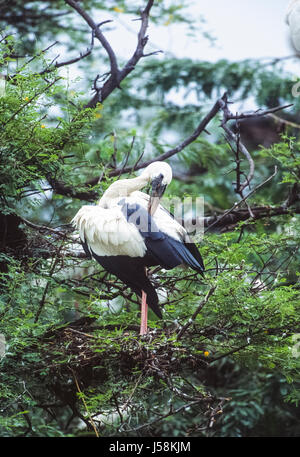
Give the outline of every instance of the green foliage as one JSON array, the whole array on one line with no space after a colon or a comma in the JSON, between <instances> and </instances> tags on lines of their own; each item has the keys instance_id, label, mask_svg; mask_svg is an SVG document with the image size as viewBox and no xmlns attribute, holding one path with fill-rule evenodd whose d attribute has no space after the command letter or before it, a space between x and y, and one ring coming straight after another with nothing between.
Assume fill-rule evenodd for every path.
<instances>
[{"instance_id":1,"label":"green foliage","mask_svg":"<svg viewBox=\"0 0 300 457\"><path fill-rule=\"evenodd\" d=\"M0 332L6 337L6 354L0 361L0 436L94 436L96 431L102 436L299 436L299 365L294 338L299 332L299 210L280 212L281 216L258 218L226 226L223 232L208 232L199 245L207 270L203 280L190 270L155 271L153 279L166 297L163 322L149 312L151 332L144 340L138 336L139 302L136 296L92 261L80 258L81 251L69 229L69 222L86 197L74 198L72 191L102 193L114 178L109 174L114 167L133 166L145 156L155 157L194 130L207 108L225 89L236 98L252 97L262 106L271 106L291 99L289 76L253 61L208 63L182 59L146 60L122 84L122 88L94 109L83 109L85 94L77 90L78 81L63 78L57 70L43 72L50 64L43 53L37 52L35 57L20 60L14 56L20 50L32 50L35 44L29 33L48 42L60 30L62 16L66 27L73 24L71 16L44 15L44 21L40 21L45 2L15 2L0 6L2 17L25 36L20 45L10 32L1 42L1 64L8 76L0 100L1 147L0 152ZM233 152L219 135L218 119L208 127L212 135L202 136L178 154L174 162L175 177L168 191L171 196L205 195L205 214L211 215L231 207L237 199L232 183L235 175ZM251 205L266 205L271 209L289 197L296 199L299 182L299 141L287 134L271 148L251 152L256 164L255 185L269 177L276 163L279 169L277 176L248 200ZM156 2L152 19L159 24L185 23L192 28L192 22L184 12L184 2ZM136 13L136 2L95 1L82 3L90 10L103 9L114 15ZM86 40L86 31L72 27L67 45L74 50ZM173 91L181 91L184 99L190 92L192 101L179 106L169 98ZM65 2L51 2L51 12L65 12ZM22 23L13 21L12 8L25 15ZM215 290L204 306L200 306L211 287ZM199 307L199 312L189 324L191 317Z\"/></svg>"},{"instance_id":2,"label":"green foliage","mask_svg":"<svg viewBox=\"0 0 300 457\"><path fill-rule=\"evenodd\" d=\"M149 421L152 425L141 429L143 435L182 436L188 432L193 436L206 435L205 416L206 406L212 401L219 412L214 419L218 421L214 434L222 436L244 436L249 432L260 436L276 433L276 426L270 416L270 404L279 421L289 420L292 425L296 412L283 402L284 397L294 399L299 385L299 361L291 354L291 336L298 330L299 302L299 289L287 284L283 265L290 257L289 253L299 244L299 231L292 236L266 235L262 237L249 233L242 243L237 242L238 233L208 236L202 247L207 266L206 285L200 285L197 276L186 271L161 274L160 280L163 287L170 292L170 300L165 306L165 324L171 324L176 320L182 325L187 321L211 283L218 286L214 294L181 339L177 340L176 333L164 333L160 322L150 320L150 326L157 327L157 333L149 340L137 340L136 333L137 311L134 305L129 312L123 307L117 314L105 313L106 300L98 301L104 290L95 290L92 277L90 297L87 283L77 291L82 313L96 322L85 327L53 326L66 311L66 290L74 288L71 281L66 281L64 269L58 266L52 279L48 277L47 262L23 272L20 264L11 259L9 273L5 275L7 294L3 294L1 330L7 335L9 344L6 356L2 362L2 399L6 412L3 428L8 435L11 429L16 434L28 433L32 436L67 436L62 424L68 421L70 407L82 421L93 416L101 435L135 435L141 424ZM35 321L47 283L51 283L39 322ZM185 408L186 397L194 399L200 395L202 403ZM67 434L80 434L76 421L70 423ZM14 378L22 373L22 382L16 394ZM43 413L43 404L52 404L51 420L46 409ZM222 407L217 404L226 392L227 399ZM166 416L168 420L158 421L157 412ZM63 397L66 403L63 413L59 405ZM25 415L34 416L30 427ZM27 413L15 413L16 405ZM21 395L22 401L14 402L15 395ZM294 271L291 267L289 281L293 279ZM271 252L278 253L269 261ZM250 377L252 372L258 372L255 378ZM168 408L171 394L172 410ZM270 420L270 428L266 426L265 420ZM29 391L24 396L24 384ZM274 394L278 400L273 406ZM173 417L172 411L181 411ZM80 386L80 392L76 386L75 379Z\"/></svg>"},{"instance_id":3,"label":"green foliage","mask_svg":"<svg viewBox=\"0 0 300 457\"><path fill-rule=\"evenodd\" d=\"M159 62L155 59L148 59L138 71L143 75L143 89L149 95L159 91L162 97L167 98L171 90L182 90L187 94L193 94L198 102L205 103L209 99L214 99L226 91L232 96L238 97L242 100L248 99L250 93L261 107L266 106L271 107L278 106L282 100L296 102L291 93L293 83L292 76L285 72L281 73L280 68L263 66L260 61L248 60L237 62L230 62L224 59L217 62L196 61L188 58L182 59L165 59Z\"/></svg>"},{"instance_id":4,"label":"green foliage","mask_svg":"<svg viewBox=\"0 0 300 457\"><path fill-rule=\"evenodd\" d=\"M283 172L282 179L281 183L295 184L299 182L300 176L300 153L299 155L300 144L296 138L283 135L282 138L282 142L274 145L268 150L262 150L262 157L269 157L273 158L276 163L281 165Z\"/></svg>"}]
</instances>

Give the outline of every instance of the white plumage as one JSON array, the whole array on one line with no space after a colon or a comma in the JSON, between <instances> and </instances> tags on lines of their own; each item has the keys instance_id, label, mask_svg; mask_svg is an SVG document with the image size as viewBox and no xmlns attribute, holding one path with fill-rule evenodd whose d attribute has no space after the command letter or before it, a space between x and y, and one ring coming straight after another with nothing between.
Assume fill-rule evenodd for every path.
<instances>
[{"instance_id":1,"label":"white plumage","mask_svg":"<svg viewBox=\"0 0 300 457\"><path fill-rule=\"evenodd\" d=\"M195 245L188 243L188 236L186 231L159 203L166 187L172 180L172 171L170 166L163 162L153 162L138 177L131 179L117 180L107 189L97 205L87 205L82 207L75 216L72 221L79 233L85 251L95 258L105 269L119 278L135 292L142 297L142 316L144 307L148 304L158 316L162 317L158 304L158 296L147 276L145 268L149 266L160 265L164 268L170 269L181 264L186 264L202 274L204 270L203 262L200 254ZM150 183L152 187L151 196L138 191ZM141 334L145 334L147 327L147 320L144 313L144 321L142 317Z\"/></svg>"},{"instance_id":2,"label":"white plumage","mask_svg":"<svg viewBox=\"0 0 300 457\"><path fill-rule=\"evenodd\" d=\"M155 177L163 172L163 177L162 182L168 184L172 178L172 173L169 165L163 162L154 162L144 171L140 177L132 179L115 181L104 194L97 206L83 206L77 213L72 222L78 229L81 240L86 242L91 250L99 256L107 256L126 255L132 257L144 257L146 250L144 240L135 223L127 220L119 204L122 199L124 204L132 206L138 205L147 210L150 198L148 194L136 190L146 185L150 179ZM184 240L187 234L184 228L159 204L152 218L159 229L173 238L177 240ZM137 213L135 216L135 222L138 215Z\"/></svg>"},{"instance_id":3,"label":"white plumage","mask_svg":"<svg viewBox=\"0 0 300 457\"><path fill-rule=\"evenodd\" d=\"M297 51L300 52L300 0L292 0L288 6L286 14L286 21L289 26L290 29L291 39L294 46Z\"/></svg>"},{"instance_id":4,"label":"white plumage","mask_svg":"<svg viewBox=\"0 0 300 457\"><path fill-rule=\"evenodd\" d=\"M134 225L127 222L121 210L120 206L111 208L103 208L99 206L83 206L74 218L73 223L77 226L81 240L86 242L88 246L93 252L99 256L109 256L126 255L132 257L141 257L145 254L146 248L142 237L138 230Z\"/></svg>"},{"instance_id":5,"label":"white plumage","mask_svg":"<svg viewBox=\"0 0 300 457\"><path fill-rule=\"evenodd\" d=\"M121 197L112 199L105 209L100 206L83 206L78 212L72 221L78 229L81 240L86 241L94 253L101 256L126 255L132 257L144 257L146 250L144 240L137 227L133 222L127 221L119 205L121 200L132 207L136 204L147 210L149 199L149 195L135 190L130 197L125 198ZM153 219L159 230L167 234L176 240L183 241L187 239L188 235L185 229L160 205L156 209Z\"/></svg>"}]
</instances>

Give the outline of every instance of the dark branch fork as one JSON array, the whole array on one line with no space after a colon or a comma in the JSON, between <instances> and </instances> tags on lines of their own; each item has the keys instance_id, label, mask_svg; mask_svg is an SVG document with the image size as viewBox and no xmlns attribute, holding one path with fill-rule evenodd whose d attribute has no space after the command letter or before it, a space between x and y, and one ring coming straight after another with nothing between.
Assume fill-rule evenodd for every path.
<instances>
[{"instance_id":1,"label":"dark branch fork","mask_svg":"<svg viewBox=\"0 0 300 457\"><path fill-rule=\"evenodd\" d=\"M92 30L94 35L99 41L107 53L110 63L110 68L109 77L99 89L95 83L94 86L96 93L86 105L87 108L92 108L96 106L98 102L103 102L111 93L115 89L120 87L120 83L124 80L129 73L132 72L139 60L143 57L145 57L144 50L148 40L146 33L148 26L148 22L150 11L155 0L149 0L145 8L141 13L141 24L138 36L137 46L132 56L121 70L119 67L115 53L112 47L100 29L101 25L107 23L107 21L97 24L92 18L78 2L74 0L64 0L71 7L82 17Z\"/></svg>"},{"instance_id":2,"label":"dark branch fork","mask_svg":"<svg viewBox=\"0 0 300 457\"><path fill-rule=\"evenodd\" d=\"M104 24L99 24L95 23L91 17L80 5L77 1L73 0L65 0L66 3L78 12L78 13L86 22L92 30L92 31L95 36L100 42L103 47L107 53L110 61L111 71L113 77L115 78L119 72L116 57L114 52L111 46L108 41L105 37L100 28L100 26Z\"/></svg>"}]
</instances>

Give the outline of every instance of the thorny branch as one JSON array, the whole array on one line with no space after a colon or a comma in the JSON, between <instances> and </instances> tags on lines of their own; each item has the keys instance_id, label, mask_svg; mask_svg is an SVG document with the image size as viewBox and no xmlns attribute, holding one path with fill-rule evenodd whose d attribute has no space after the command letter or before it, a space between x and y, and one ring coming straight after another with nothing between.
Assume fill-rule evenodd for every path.
<instances>
[{"instance_id":1,"label":"thorny branch","mask_svg":"<svg viewBox=\"0 0 300 457\"><path fill-rule=\"evenodd\" d=\"M110 44L102 32L100 28L100 24L97 24L81 5L77 1L73 0L65 0L65 2L75 10L82 17L92 30L93 35L97 38L107 53L110 61L111 75L112 79L116 81L118 80L118 75L119 71L116 56Z\"/></svg>"}]
</instances>

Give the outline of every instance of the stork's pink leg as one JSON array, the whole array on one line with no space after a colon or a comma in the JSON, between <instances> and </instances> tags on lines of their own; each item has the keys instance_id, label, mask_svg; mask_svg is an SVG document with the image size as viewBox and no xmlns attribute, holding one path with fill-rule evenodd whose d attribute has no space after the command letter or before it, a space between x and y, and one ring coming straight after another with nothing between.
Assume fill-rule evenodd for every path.
<instances>
[{"instance_id":1,"label":"stork's pink leg","mask_svg":"<svg viewBox=\"0 0 300 457\"><path fill-rule=\"evenodd\" d=\"M140 335L145 335L147 332L147 319L148 311L147 298L147 294L143 291L142 290L142 294L141 313L141 318Z\"/></svg>"}]
</instances>

